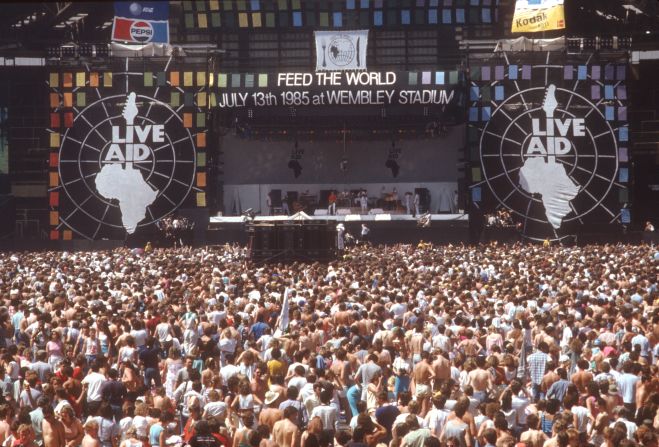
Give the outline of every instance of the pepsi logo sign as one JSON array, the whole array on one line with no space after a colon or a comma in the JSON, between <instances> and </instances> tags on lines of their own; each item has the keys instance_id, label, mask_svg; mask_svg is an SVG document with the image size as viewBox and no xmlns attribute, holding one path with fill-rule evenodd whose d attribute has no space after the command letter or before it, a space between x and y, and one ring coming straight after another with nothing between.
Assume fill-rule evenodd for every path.
<instances>
[{"instance_id":1,"label":"pepsi logo sign","mask_svg":"<svg viewBox=\"0 0 659 447\"><path fill-rule=\"evenodd\" d=\"M136 21L131 25L130 30L130 35L132 39L137 42L148 42L152 39L154 35L154 31L152 26L150 23L143 21Z\"/></svg>"}]
</instances>

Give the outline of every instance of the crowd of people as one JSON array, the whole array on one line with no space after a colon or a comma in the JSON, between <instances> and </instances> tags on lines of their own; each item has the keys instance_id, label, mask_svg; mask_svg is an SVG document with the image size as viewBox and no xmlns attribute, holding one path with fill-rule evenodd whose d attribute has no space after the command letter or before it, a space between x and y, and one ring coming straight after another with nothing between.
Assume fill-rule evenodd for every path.
<instances>
[{"instance_id":1,"label":"crowd of people","mask_svg":"<svg viewBox=\"0 0 659 447\"><path fill-rule=\"evenodd\" d=\"M0 444L9 447L219 447L304 447L327 446L366 447L506 446L547 447L584 446L605 447L656 446L659 423L659 321L657 285L659 254L650 246L609 245L574 247L525 245L447 246L415 245L350 247L334 262L251 265L243 247L158 249L145 251L1 253L0 263Z\"/></svg>"}]
</instances>

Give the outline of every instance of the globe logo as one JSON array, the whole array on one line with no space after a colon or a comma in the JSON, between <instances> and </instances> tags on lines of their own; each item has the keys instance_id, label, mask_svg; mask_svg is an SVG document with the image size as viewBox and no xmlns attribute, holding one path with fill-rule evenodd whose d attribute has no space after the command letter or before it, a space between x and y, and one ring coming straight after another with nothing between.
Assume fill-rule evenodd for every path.
<instances>
[{"instance_id":1,"label":"globe logo","mask_svg":"<svg viewBox=\"0 0 659 447\"><path fill-rule=\"evenodd\" d=\"M128 7L132 15L139 16L142 12L142 6L138 3L134 2Z\"/></svg>"},{"instance_id":2,"label":"globe logo","mask_svg":"<svg viewBox=\"0 0 659 447\"><path fill-rule=\"evenodd\" d=\"M327 50L330 61L337 66L346 66L352 63L355 57L356 51L354 44L350 39L344 36L336 36L331 40Z\"/></svg>"}]
</instances>

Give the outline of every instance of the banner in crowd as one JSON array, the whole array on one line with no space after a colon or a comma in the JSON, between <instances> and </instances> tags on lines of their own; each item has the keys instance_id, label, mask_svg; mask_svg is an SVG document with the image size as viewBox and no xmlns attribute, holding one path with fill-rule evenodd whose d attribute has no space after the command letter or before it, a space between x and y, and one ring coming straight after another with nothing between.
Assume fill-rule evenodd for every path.
<instances>
[{"instance_id":1,"label":"banner in crowd","mask_svg":"<svg viewBox=\"0 0 659 447\"><path fill-rule=\"evenodd\" d=\"M435 105L462 104L463 99L461 93L464 88L464 74L456 69L414 72L354 71L267 73L218 73L214 91L211 98L211 106L224 109L241 108L256 108L274 106L314 107L356 105L421 105L430 106Z\"/></svg>"},{"instance_id":2,"label":"banner in crowd","mask_svg":"<svg viewBox=\"0 0 659 447\"><path fill-rule=\"evenodd\" d=\"M487 60L471 61L468 116L470 124L468 143L470 147L472 200L480 203L487 213L503 207L509 210L525 235L534 239L558 239L581 232L579 226L591 224L628 223L629 219L628 200L629 171L628 162L629 131L627 117L627 60L595 60L591 57L567 56L561 52L539 54L510 53Z\"/></svg>"},{"instance_id":3,"label":"banner in crowd","mask_svg":"<svg viewBox=\"0 0 659 447\"><path fill-rule=\"evenodd\" d=\"M50 235L52 240L78 238L119 240L154 224L180 207L206 207L206 144L207 72L194 70L188 64L184 68L172 59L161 63L139 59L115 59L101 66L92 65L52 67L49 75L50 99L50 125L48 137L51 150L49 175Z\"/></svg>"},{"instance_id":4,"label":"banner in crowd","mask_svg":"<svg viewBox=\"0 0 659 447\"><path fill-rule=\"evenodd\" d=\"M366 61L368 41L368 30L358 30L354 31L314 31L316 51L316 71L322 71L351 70L366 70Z\"/></svg>"},{"instance_id":5,"label":"banner in crowd","mask_svg":"<svg viewBox=\"0 0 659 447\"><path fill-rule=\"evenodd\" d=\"M517 0L515 6L515 10L512 22L512 32L538 32L565 29L564 0Z\"/></svg>"},{"instance_id":6,"label":"banner in crowd","mask_svg":"<svg viewBox=\"0 0 659 447\"><path fill-rule=\"evenodd\" d=\"M169 2L163 1L142 1L138 2L124 1L115 1L115 15L113 23L112 36L112 41L117 41L133 43L169 43Z\"/></svg>"}]
</instances>

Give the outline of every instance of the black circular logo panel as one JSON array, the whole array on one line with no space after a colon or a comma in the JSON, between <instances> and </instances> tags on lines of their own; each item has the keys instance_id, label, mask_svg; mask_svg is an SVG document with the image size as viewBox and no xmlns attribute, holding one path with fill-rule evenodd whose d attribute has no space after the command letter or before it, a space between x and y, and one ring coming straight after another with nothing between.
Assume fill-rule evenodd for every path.
<instances>
[{"instance_id":1,"label":"black circular logo panel","mask_svg":"<svg viewBox=\"0 0 659 447\"><path fill-rule=\"evenodd\" d=\"M61 218L67 226L87 238L94 239L101 236L111 238L133 233L139 228L153 224L180 206L187 197L195 181L196 155L193 137L178 115L169 105L150 97L131 93L104 97L92 103L78 113L71 128L64 134L60 149L59 175L63 191L70 199L73 209L60 211Z\"/></svg>"},{"instance_id":2,"label":"black circular logo panel","mask_svg":"<svg viewBox=\"0 0 659 447\"><path fill-rule=\"evenodd\" d=\"M580 93L550 84L519 91L506 98L493 112L481 135L480 156L484 179L499 203L514 213L523 224L523 234L532 239L545 239L549 234L551 239L561 239L562 235L571 233L578 224L583 223L583 218L600 206L613 186L618 169L618 153L615 133L598 107Z\"/></svg>"}]
</instances>

